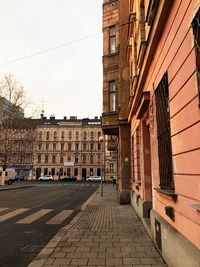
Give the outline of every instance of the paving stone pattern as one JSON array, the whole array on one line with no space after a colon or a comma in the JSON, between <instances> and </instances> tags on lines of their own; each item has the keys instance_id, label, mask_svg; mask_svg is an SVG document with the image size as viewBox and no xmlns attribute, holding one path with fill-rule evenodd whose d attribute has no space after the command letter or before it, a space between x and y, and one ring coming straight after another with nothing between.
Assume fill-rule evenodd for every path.
<instances>
[{"instance_id":1,"label":"paving stone pattern","mask_svg":"<svg viewBox=\"0 0 200 267\"><path fill-rule=\"evenodd\" d=\"M114 267L167 267L162 258L157 251L154 245L131 205L119 205L116 191L110 184L104 185L104 194L101 198L99 189L87 203L84 210L77 215L71 223L60 230L57 234L47 245L28 267L36 267L71 266L76 267L80 266L99 267L105 266Z\"/></svg>"}]
</instances>

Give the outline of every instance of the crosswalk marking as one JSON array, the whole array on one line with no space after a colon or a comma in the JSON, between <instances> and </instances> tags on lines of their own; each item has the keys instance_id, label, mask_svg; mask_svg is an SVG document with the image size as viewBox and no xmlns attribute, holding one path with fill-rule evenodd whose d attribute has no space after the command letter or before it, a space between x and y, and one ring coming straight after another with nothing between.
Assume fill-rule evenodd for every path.
<instances>
[{"instance_id":1,"label":"crosswalk marking","mask_svg":"<svg viewBox=\"0 0 200 267\"><path fill-rule=\"evenodd\" d=\"M55 216L53 218L46 222L46 224L52 224L50 225L60 224L68 217L72 214L73 210L64 210L62 211Z\"/></svg>"},{"instance_id":2,"label":"crosswalk marking","mask_svg":"<svg viewBox=\"0 0 200 267\"><path fill-rule=\"evenodd\" d=\"M22 209L18 209L14 211L12 211L4 215L1 215L0 218L0 222L2 222L9 219L22 213L30 209L24 208L20 208Z\"/></svg>"},{"instance_id":3,"label":"crosswalk marking","mask_svg":"<svg viewBox=\"0 0 200 267\"><path fill-rule=\"evenodd\" d=\"M0 208L0 212L10 209L8 208Z\"/></svg>"},{"instance_id":4,"label":"crosswalk marking","mask_svg":"<svg viewBox=\"0 0 200 267\"><path fill-rule=\"evenodd\" d=\"M42 209L38 211L27 217L16 222L18 224L29 224L37 220L41 217L52 211L52 209Z\"/></svg>"}]
</instances>

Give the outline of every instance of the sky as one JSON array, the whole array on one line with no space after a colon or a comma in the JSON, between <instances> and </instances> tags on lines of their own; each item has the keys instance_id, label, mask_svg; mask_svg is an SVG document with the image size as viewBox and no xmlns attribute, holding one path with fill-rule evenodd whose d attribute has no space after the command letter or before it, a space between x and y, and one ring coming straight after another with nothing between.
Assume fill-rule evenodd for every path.
<instances>
[{"instance_id":1,"label":"sky","mask_svg":"<svg viewBox=\"0 0 200 267\"><path fill-rule=\"evenodd\" d=\"M5 74L10 73L23 85L27 96L30 100L31 104L25 111L27 117L39 115L43 109L45 116L55 115L57 119L66 116L76 116L79 118L100 116L102 112L102 4L102 0L5 0L0 0L0 80Z\"/></svg>"}]
</instances>

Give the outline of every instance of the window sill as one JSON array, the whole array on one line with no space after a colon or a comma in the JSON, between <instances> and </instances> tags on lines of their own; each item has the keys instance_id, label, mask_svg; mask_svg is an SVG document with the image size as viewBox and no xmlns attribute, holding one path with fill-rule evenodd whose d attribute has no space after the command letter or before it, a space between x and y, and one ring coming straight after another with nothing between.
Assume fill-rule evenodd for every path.
<instances>
[{"instance_id":1,"label":"window sill","mask_svg":"<svg viewBox=\"0 0 200 267\"><path fill-rule=\"evenodd\" d=\"M175 202L177 201L177 195L174 190L170 190L158 188L154 188L155 192L156 190L157 192L169 197Z\"/></svg>"},{"instance_id":2,"label":"window sill","mask_svg":"<svg viewBox=\"0 0 200 267\"><path fill-rule=\"evenodd\" d=\"M199 212L200 212L200 203L198 204L191 205L191 207Z\"/></svg>"}]
</instances>

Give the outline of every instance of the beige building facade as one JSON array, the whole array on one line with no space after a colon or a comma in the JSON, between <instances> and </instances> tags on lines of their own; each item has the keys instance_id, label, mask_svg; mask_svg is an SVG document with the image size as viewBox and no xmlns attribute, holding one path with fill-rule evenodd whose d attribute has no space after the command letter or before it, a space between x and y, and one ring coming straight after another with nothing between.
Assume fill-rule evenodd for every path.
<instances>
[{"instance_id":1,"label":"beige building facade","mask_svg":"<svg viewBox=\"0 0 200 267\"><path fill-rule=\"evenodd\" d=\"M101 118L96 117L93 119L78 119L75 117L66 118L59 120L52 116L48 119L44 117L42 119L42 123L38 124L36 128L36 138L34 148L34 160L33 179L37 179L42 175L50 175L54 176L54 179L61 179L64 177L74 176L80 180L85 179L89 176L93 176L95 175L102 176L103 170L104 170L103 143L98 140L102 134Z\"/></svg>"}]
</instances>

